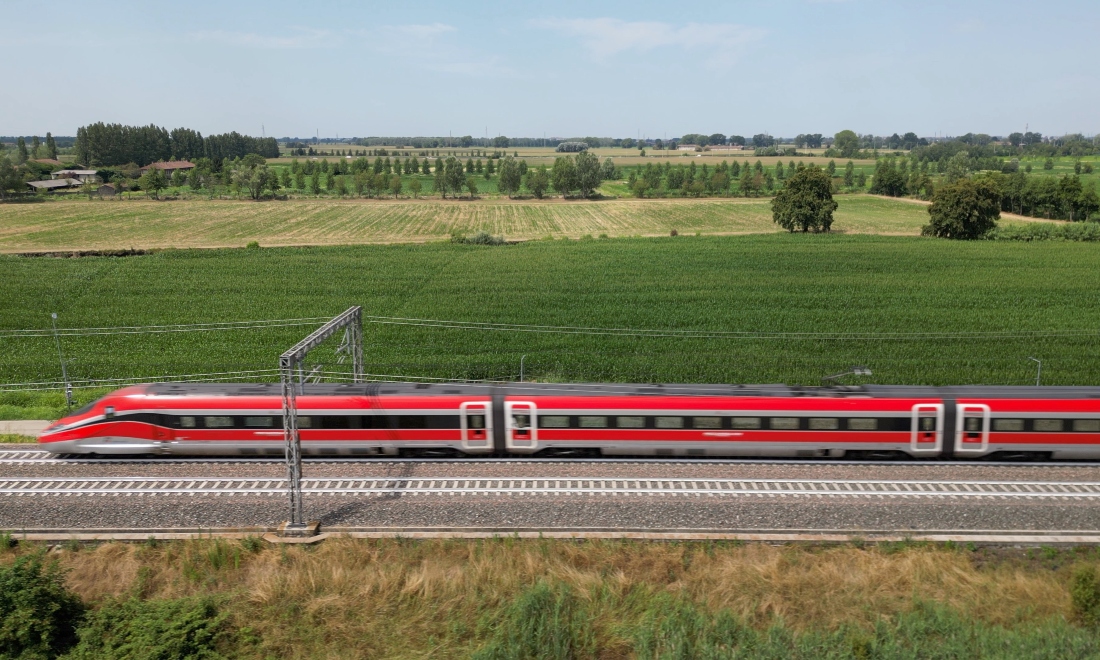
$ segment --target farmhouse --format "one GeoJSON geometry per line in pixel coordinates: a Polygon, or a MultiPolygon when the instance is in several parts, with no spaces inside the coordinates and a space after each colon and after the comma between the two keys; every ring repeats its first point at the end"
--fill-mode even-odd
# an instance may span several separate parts
{"type": "Polygon", "coordinates": [[[71,178],[57,179],[43,181],[30,181],[26,184],[36,191],[43,190],[51,190],[77,187],[83,184],[81,181],[71,178]]]}
{"type": "Polygon", "coordinates": [[[143,174],[152,169],[157,169],[161,170],[165,177],[171,177],[175,171],[179,170],[186,171],[193,169],[195,165],[188,161],[183,160],[179,161],[156,162],[140,169],[143,174]]]}
{"type": "Polygon", "coordinates": [[[51,174],[52,178],[56,180],[69,179],[75,179],[81,183],[95,179],[96,175],[96,170],[81,170],[69,169],[56,171],[51,174]]]}

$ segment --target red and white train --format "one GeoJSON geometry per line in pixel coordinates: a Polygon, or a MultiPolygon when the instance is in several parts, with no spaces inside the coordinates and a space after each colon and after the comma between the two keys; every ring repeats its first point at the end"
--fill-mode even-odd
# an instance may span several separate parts
{"type": "MultiPolygon", "coordinates": [[[[310,455],[452,456],[473,455],[516,456],[686,456],[864,458],[939,458],[1100,459],[1100,388],[1060,387],[929,387],[881,386],[806,388],[784,386],[515,384],[501,385],[400,384],[306,384],[297,399],[303,453],[310,455]]],[[[69,454],[282,455],[284,450],[280,389],[278,384],[187,384],[165,383],[126,387],[60,420],[41,435],[39,445],[52,452],[69,454]]]]}

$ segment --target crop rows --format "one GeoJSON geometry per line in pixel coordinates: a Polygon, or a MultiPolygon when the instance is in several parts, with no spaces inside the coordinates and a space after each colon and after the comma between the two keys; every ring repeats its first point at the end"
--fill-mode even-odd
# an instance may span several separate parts
{"type": "MultiPolygon", "coordinates": [[[[63,259],[0,257],[0,325],[4,329],[49,327],[49,312],[57,311],[63,327],[85,327],[331,316],[356,303],[369,315],[523,324],[712,331],[830,333],[834,336],[791,338],[678,338],[486,331],[369,324],[365,327],[365,362],[370,373],[447,378],[513,378],[525,354],[527,377],[545,380],[664,382],[777,382],[817,384],[822,376],[859,364],[873,369],[873,382],[1022,384],[1034,381],[1033,356],[1043,360],[1045,384],[1100,384],[1100,253],[1090,244],[965,243],[894,237],[772,235],[768,236],[550,241],[495,247],[444,244],[212,251],[170,251],[139,257],[63,259]],[[875,336],[847,340],[834,334],[853,333],[1001,333],[1008,336],[928,338],[875,336]],[[1074,336],[1022,336],[1022,334],[1080,331],[1074,336]]],[[[280,353],[308,332],[308,327],[64,338],[63,345],[74,378],[109,378],[273,368],[280,353]]],[[[51,380],[61,375],[52,338],[0,338],[0,383],[51,380]]],[[[314,362],[334,366],[332,350],[314,362]]]]}
{"type": "MultiPolygon", "coordinates": [[[[439,240],[448,238],[451,232],[468,233],[484,231],[514,239],[608,234],[612,236],[667,234],[674,228],[681,233],[766,233],[775,231],[768,199],[618,200],[587,202],[398,201],[319,199],[272,202],[180,200],[170,202],[75,200],[0,206],[0,251],[31,251],[182,247],[240,247],[254,240],[265,246],[285,245],[375,243],[439,240]]],[[[927,220],[927,210],[913,203],[860,196],[841,198],[834,228],[842,232],[869,233],[898,233],[916,235],[927,220]]]]}

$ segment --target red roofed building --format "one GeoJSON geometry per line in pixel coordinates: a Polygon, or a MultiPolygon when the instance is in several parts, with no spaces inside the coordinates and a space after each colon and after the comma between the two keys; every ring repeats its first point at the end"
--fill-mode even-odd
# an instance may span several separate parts
{"type": "Polygon", "coordinates": [[[140,169],[143,174],[150,169],[160,169],[166,177],[171,177],[176,170],[188,171],[196,166],[192,163],[184,160],[180,161],[156,162],[140,169]]]}

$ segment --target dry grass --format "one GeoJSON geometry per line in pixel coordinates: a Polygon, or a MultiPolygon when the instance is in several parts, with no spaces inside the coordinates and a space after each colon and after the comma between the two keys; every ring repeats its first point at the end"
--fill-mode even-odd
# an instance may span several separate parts
{"type": "MultiPolygon", "coordinates": [[[[483,231],[513,239],[595,236],[666,235],[674,228],[683,233],[725,234],[768,233],[776,231],[768,199],[727,199],[568,201],[557,199],[538,201],[485,200],[481,201],[314,199],[260,202],[219,200],[121,201],[70,199],[50,202],[0,205],[0,252],[139,248],[240,247],[254,240],[265,246],[416,242],[448,239],[452,232],[467,233],[483,231]]],[[[928,219],[925,209],[905,202],[861,196],[841,196],[834,229],[841,232],[916,235],[928,219]]]]}
{"type": "Polygon", "coordinates": [[[943,602],[978,620],[1011,626],[1072,615],[1066,571],[1029,568],[1024,563],[999,561],[978,569],[967,552],[911,546],[896,552],[850,547],[820,548],[661,543],[517,541],[513,540],[409,542],[332,539],[314,548],[264,548],[251,553],[239,542],[197,541],[150,546],[115,544],[60,555],[72,589],[89,601],[132,593],[159,599],[217,592],[230,600],[239,624],[248,626],[262,638],[265,651],[282,656],[372,657],[404,648],[409,656],[434,652],[462,658],[484,635],[487,617],[541,579],[567,584],[583,602],[614,603],[596,610],[608,621],[604,631],[614,630],[611,622],[662,593],[685,598],[714,611],[724,607],[763,627],[780,619],[794,629],[835,628],[845,623],[868,627],[910,609],[916,599],[943,602]]]}

